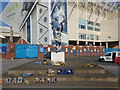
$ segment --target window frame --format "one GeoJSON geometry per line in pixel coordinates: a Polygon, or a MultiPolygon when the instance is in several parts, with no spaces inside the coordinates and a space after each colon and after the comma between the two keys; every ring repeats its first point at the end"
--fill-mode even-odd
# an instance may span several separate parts
{"type": "Polygon", "coordinates": [[[111,56],[111,53],[107,53],[107,54],[104,55],[106,56],[111,56]]]}

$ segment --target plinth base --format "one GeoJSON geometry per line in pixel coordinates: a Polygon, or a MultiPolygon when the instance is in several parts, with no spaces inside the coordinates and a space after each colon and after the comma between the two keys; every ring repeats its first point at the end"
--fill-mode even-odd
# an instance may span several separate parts
{"type": "Polygon", "coordinates": [[[51,61],[56,62],[61,61],[65,63],[65,56],[64,52],[60,52],[56,53],[57,52],[51,52],[51,61]]]}

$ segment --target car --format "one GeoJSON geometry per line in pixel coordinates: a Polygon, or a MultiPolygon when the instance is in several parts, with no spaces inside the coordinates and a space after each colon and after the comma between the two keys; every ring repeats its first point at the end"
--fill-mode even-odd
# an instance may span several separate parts
{"type": "Polygon", "coordinates": [[[99,61],[103,62],[104,61],[115,62],[115,58],[118,57],[120,57],[120,52],[119,51],[115,51],[113,52],[109,52],[104,55],[99,57],[99,61]]]}
{"type": "Polygon", "coordinates": [[[44,57],[45,58],[51,59],[51,52],[49,52],[45,54],[44,57]]]}

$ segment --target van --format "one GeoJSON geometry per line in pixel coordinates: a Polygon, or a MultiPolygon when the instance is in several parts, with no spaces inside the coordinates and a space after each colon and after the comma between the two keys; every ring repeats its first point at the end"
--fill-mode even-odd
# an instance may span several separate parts
{"type": "Polygon", "coordinates": [[[109,52],[104,55],[99,57],[99,61],[103,62],[104,61],[114,62],[116,57],[120,57],[120,52],[116,52],[118,51],[114,52],[109,52]]]}

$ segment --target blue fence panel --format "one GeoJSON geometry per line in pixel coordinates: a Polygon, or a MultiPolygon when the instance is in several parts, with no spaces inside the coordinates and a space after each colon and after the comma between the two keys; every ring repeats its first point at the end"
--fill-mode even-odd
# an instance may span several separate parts
{"type": "Polygon", "coordinates": [[[97,55],[100,55],[100,49],[97,49],[97,55]]]}
{"type": "Polygon", "coordinates": [[[44,49],[44,55],[48,54],[47,53],[47,51],[45,47],[44,49]]]}
{"type": "Polygon", "coordinates": [[[39,47],[40,51],[40,53],[43,53],[44,51],[44,47],[39,47]]]}
{"type": "Polygon", "coordinates": [[[82,49],[82,56],[84,56],[84,49],[82,49]]]}
{"type": "Polygon", "coordinates": [[[7,53],[7,44],[0,44],[0,53],[7,53]]]}
{"type": "Polygon", "coordinates": [[[104,50],[104,54],[105,53],[116,51],[120,51],[120,49],[110,48],[105,48],[104,50]]]}
{"type": "Polygon", "coordinates": [[[17,58],[26,58],[26,53],[27,47],[19,44],[17,45],[16,46],[16,51],[15,49],[16,57],[17,58]]]}
{"type": "Polygon", "coordinates": [[[16,47],[16,52],[15,50],[16,54],[16,58],[34,58],[38,57],[38,45],[27,45],[17,44],[16,47]]]}
{"type": "Polygon", "coordinates": [[[73,50],[74,56],[76,56],[76,50],[73,50]]]}
{"type": "Polygon", "coordinates": [[[94,55],[94,49],[90,49],[91,55],[94,55]]]}
{"type": "Polygon", "coordinates": [[[80,50],[78,50],[78,56],[80,56],[80,50]]]}
{"type": "Polygon", "coordinates": [[[68,50],[68,56],[70,56],[70,52],[71,53],[69,49],[68,50]]]}
{"type": "Polygon", "coordinates": [[[29,45],[31,46],[27,46],[27,57],[30,58],[34,58],[38,57],[38,46],[36,45],[29,45]]]}
{"type": "Polygon", "coordinates": [[[88,49],[86,50],[87,56],[89,56],[90,50],[91,49],[88,49]]]}

